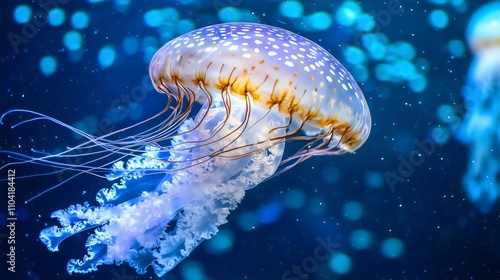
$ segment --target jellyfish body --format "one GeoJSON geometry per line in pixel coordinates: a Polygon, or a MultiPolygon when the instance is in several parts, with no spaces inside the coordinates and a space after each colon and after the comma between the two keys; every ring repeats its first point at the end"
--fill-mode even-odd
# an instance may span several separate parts
{"type": "Polygon", "coordinates": [[[470,147],[470,158],[468,168],[463,178],[463,184],[469,199],[473,203],[484,213],[489,213],[500,194],[500,77],[500,2],[493,2],[482,7],[470,19],[467,31],[467,40],[475,56],[469,71],[467,86],[463,89],[463,95],[468,111],[457,133],[457,138],[470,147]]]}
{"type": "Polygon", "coordinates": [[[78,205],[54,212],[51,217],[57,218],[62,227],[50,227],[41,232],[40,238],[51,251],[57,251],[59,243],[69,236],[91,228],[99,227],[87,240],[88,255],[81,260],[71,260],[67,266],[68,273],[85,273],[95,270],[98,265],[127,262],[140,273],[145,273],[147,267],[151,265],[157,275],[161,276],[170,270],[184,258],[202,241],[217,233],[217,227],[227,222],[226,218],[244,196],[246,189],[252,188],[275,172],[283,155],[284,143],[269,145],[269,137],[278,137],[284,135],[284,128],[275,129],[269,136],[268,132],[271,127],[285,127],[284,118],[277,113],[255,109],[247,121],[255,126],[244,131],[241,126],[247,110],[235,103],[229,117],[220,98],[214,98],[211,107],[204,107],[193,120],[186,120],[179,129],[179,135],[172,138],[172,148],[168,150],[168,156],[157,146],[147,146],[144,154],[129,159],[127,163],[116,162],[108,179],[120,181],[110,189],[102,189],[96,197],[101,206],[78,205]],[[237,149],[238,153],[251,153],[251,156],[232,158],[213,157],[210,161],[202,157],[222,149],[229,150],[257,142],[262,144],[237,149]],[[178,171],[148,176],[142,175],[148,171],[169,169],[178,171]],[[218,139],[205,145],[193,144],[211,137],[218,139]],[[239,133],[241,137],[234,139],[220,136],[230,133],[239,133]],[[166,165],[164,159],[177,163],[166,165]]]}
{"type": "Polygon", "coordinates": [[[96,228],[87,241],[88,254],[81,260],[71,260],[67,267],[69,273],[85,273],[95,270],[98,265],[128,262],[139,273],[144,273],[150,265],[159,277],[172,269],[200,243],[216,234],[220,225],[227,222],[226,218],[242,199],[246,191],[272,176],[314,155],[334,155],[354,151],[365,142],[370,132],[371,118],[365,98],[353,78],[333,56],[313,42],[289,31],[261,24],[245,23],[231,23],[205,27],[183,35],[167,43],[154,56],[150,65],[150,75],[155,88],[167,96],[166,110],[151,119],[165,118],[161,123],[134,136],[112,140],[116,133],[94,138],[71,127],[90,140],[76,148],[100,148],[101,152],[87,153],[89,157],[101,156],[78,166],[70,166],[56,162],[56,158],[69,156],[69,152],[38,158],[31,158],[30,162],[86,173],[108,172],[107,179],[115,182],[111,188],[102,189],[97,195],[98,207],[85,203],[54,212],[52,216],[59,220],[60,226],[54,226],[41,231],[40,238],[51,251],[57,251],[59,245],[65,238],[91,228],[96,228]],[[282,159],[285,145],[288,141],[303,142],[289,157],[282,159]],[[112,155],[119,156],[110,169],[98,163],[112,155]],[[198,112],[193,116],[197,103],[203,104],[198,112]]]}

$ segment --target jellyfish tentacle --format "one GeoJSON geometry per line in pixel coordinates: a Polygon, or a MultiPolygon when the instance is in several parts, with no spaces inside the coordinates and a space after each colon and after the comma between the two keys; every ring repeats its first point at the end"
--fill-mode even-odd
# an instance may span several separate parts
{"type": "MultiPolygon", "coordinates": [[[[169,160],[178,163],[168,164],[161,160],[164,156],[158,147],[149,147],[143,155],[129,159],[127,163],[116,163],[110,180],[120,179],[120,183],[115,183],[111,188],[101,190],[98,194],[99,207],[92,207],[87,204],[70,207],[69,209],[56,211],[52,216],[58,219],[62,227],[52,227],[42,231],[40,238],[49,249],[54,251],[65,238],[85,230],[97,228],[87,241],[88,255],[80,260],[71,260],[68,264],[68,273],[86,273],[96,269],[99,264],[120,263],[126,261],[140,273],[145,273],[147,266],[152,266],[158,275],[162,275],[170,270],[191,252],[202,241],[210,238],[218,231],[217,227],[227,222],[226,218],[242,199],[246,190],[253,187],[274,173],[278,167],[284,148],[284,143],[277,144],[268,141],[269,135],[264,128],[284,124],[285,120],[279,113],[255,108],[250,116],[246,112],[248,105],[245,101],[231,100],[234,110],[227,112],[221,96],[214,98],[210,108],[202,109],[197,115],[205,118],[206,122],[200,124],[196,119],[189,119],[179,129],[180,134],[172,139],[178,149],[174,148],[169,151],[169,160]],[[166,174],[159,184],[154,184],[155,180],[147,186],[140,186],[144,170],[163,170],[171,168],[177,171],[166,174]],[[218,150],[230,150],[234,147],[238,147],[237,154],[242,149],[254,152],[245,157],[226,159],[216,156],[205,161],[204,156],[218,150]],[[192,143],[216,133],[222,140],[208,145],[193,145],[192,143]],[[192,156],[199,159],[194,165],[177,159],[192,156]],[[260,122],[248,130],[241,122],[260,122]],[[237,138],[221,136],[236,132],[245,135],[237,138]],[[181,134],[194,127],[198,127],[189,134],[181,134]],[[184,146],[191,147],[190,153],[186,153],[184,146]],[[127,233],[123,233],[122,228],[127,228],[127,233]],[[245,148],[245,143],[253,143],[245,148]],[[210,110],[208,114],[202,110],[210,110]]],[[[275,133],[286,133],[283,129],[275,133]]]]}

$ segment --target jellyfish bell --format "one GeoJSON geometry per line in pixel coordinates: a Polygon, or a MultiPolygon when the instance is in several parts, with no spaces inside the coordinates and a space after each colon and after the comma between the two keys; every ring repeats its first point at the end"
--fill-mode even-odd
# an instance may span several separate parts
{"type": "Polygon", "coordinates": [[[294,156],[300,160],[312,155],[353,152],[365,142],[370,132],[371,118],[367,104],[362,92],[352,76],[332,55],[315,43],[303,37],[289,31],[267,25],[251,23],[227,23],[202,28],[178,37],[164,45],[154,56],[150,65],[150,77],[157,91],[165,93],[176,100],[187,99],[189,109],[195,100],[210,100],[215,97],[226,96],[232,101],[225,103],[228,111],[235,110],[234,103],[244,102],[244,110],[252,111],[257,108],[283,116],[286,120],[286,134],[279,138],[272,137],[275,142],[295,140],[307,141],[305,148],[294,156]]]}
{"type": "Polygon", "coordinates": [[[469,21],[466,33],[467,40],[470,47],[476,54],[481,52],[482,50],[492,48],[500,48],[500,2],[492,2],[483,6],[475,12],[469,21]]]}
{"type": "MultiPolygon", "coordinates": [[[[471,69],[472,73],[468,76],[476,83],[487,85],[499,79],[495,77],[500,77],[500,18],[500,2],[493,2],[485,5],[478,9],[473,15],[469,21],[466,33],[467,41],[476,58],[471,69]]],[[[496,81],[496,83],[500,83],[500,81],[496,81]]]]}
{"type": "Polygon", "coordinates": [[[29,158],[29,162],[91,174],[107,171],[106,179],[114,182],[112,186],[99,191],[95,199],[100,205],[77,204],[53,213],[52,217],[58,219],[60,225],[44,229],[38,238],[52,251],[58,251],[60,243],[68,237],[90,229],[95,229],[86,242],[88,253],[82,260],[72,259],[67,264],[68,273],[88,273],[96,270],[99,265],[128,263],[142,275],[151,266],[159,277],[171,270],[204,240],[210,239],[226,221],[230,211],[235,209],[248,189],[314,155],[334,155],[355,151],[365,142],[370,132],[371,118],[365,98],[352,76],[333,56],[315,43],[289,31],[266,25],[251,23],[227,23],[202,28],[178,37],[164,45],[154,56],[150,65],[150,77],[156,89],[167,96],[166,108],[156,115],[131,127],[98,137],[94,137],[47,116],[32,112],[36,116],[24,123],[42,119],[50,120],[84,136],[89,140],[60,154],[29,158]],[[73,150],[84,148],[94,151],[78,155],[89,160],[77,165],[70,165],[57,161],[69,156],[73,150]],[[142,132],[128,137],[115,137],[131,128],[149,124],[154,124],[142,132]],[[283,160],[285,144],[292,141],[304,144],[283,160]]]}

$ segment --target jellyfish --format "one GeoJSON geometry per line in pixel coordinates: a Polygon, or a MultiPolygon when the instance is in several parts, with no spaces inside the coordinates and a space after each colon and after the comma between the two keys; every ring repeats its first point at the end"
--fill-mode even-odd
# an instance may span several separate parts
{"type": "Polygon", "coordinates": [[[463,179],[463,184],[469,200],[474,204],[485,214],[491,212],[493,206],[500,194],[500,98],[497,94],[500,94],[500,2],[493,2],[482,7],[471,17],[467,30],[467,37],[468,43],[475,57],[469,71],[467,83],[463,90],[463,95],[467,109],[467,112],[457,134],[459,140],[470,147],[470,157],[468,167],[463,179]]]}
{"type": "Polygon", "coordinates": [[[230,211],[235,209],[249,189],[309,158],[318,155],[338,155],[357,150],[366,140],[371,130],[371,118],[368,106],[361,90],[349,72],[327,51],[312,41],[286,30],[266,25],[253,23],[227,23],[205,27],[177,37],[160,48],[151,60],[149,74],[155,89],[166,96],[166,106],[160,113],[131,127],[97,137],[71,127],[60,121],[32,111],[13,110],[7,114],[26,113],[35,115],[22,124],[43,119],[55,122],[85,137],[87,141],[60,153],[33,157],[15,154],[16,158],[62,170],[71,170],[81,174],[105,175],[112,185],[99,191],[96,196],[97,206],[84,202],[53,213],[60,225],[47,228],[41,231],[39,238],[50,251],[58,251],[60,243],[68,237],[91,229],[95,230],[86,241],[87,255],[80,259],[71,259],[66,267],[69,273],[88,273],[96,270],[99,265],[121,264],[126,262],[140,274],[145,273],[150,265],[158,276],[164,275],[190,254],[203,241],[217,234],[219,226],[226,223],[230,211]],[[86,159],[79,165],[66,164],[59,159],[69,157],[76,149],[90,152],[77,154],[86,159]],[[130,136],[119,136],[136,127],[141,127],[141,132],[130,136]],[[284,157],[285,146],[290,156],[284,157]],[[286,145],[293,141],[299,145],[286,145]]]}

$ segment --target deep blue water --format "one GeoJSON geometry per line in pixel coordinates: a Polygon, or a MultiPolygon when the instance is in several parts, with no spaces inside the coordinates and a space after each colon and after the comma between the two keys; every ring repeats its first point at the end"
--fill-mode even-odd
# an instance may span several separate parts
{"type": "MultiPolygon", "coordinates": [[[[416,54],[407,60],[416,68],[415,78],[376,76],[378,64],[388,62],[389,50],[378,59],[371,59],[362,67],[350,63],[343,51],[348,45],[357,47],[369,56],[369,50],[356,43],[360,36],[370,32],[360,31],[354,24],[342,25],[335,16],[343,1],[303,1],[303,18],[285,17],[281,1],[195,1],[108,1],[96,3],[89,1],[60,1],[58,13],[66,15],[59,24],[42,24],[32,31],[14,19],[15,7],[26,5],[33,13],[45,11],[36,1],[10,1],[4,1],[0,13],[2,32],[0,113],[16,108],[29,109],[49,115],[73,126],[99,133],[99,121],[105,118],[113,119],[113,129],[122,128],[153,115],[164,107],[165,98],[152,89],[147,70],[149,60],[156,50],[169,40],[192,29],[233,19],[256,21],[294,31],[318,43],[340,60],[356,76],[370,107],[373,123],[370,138],[356,153],[332,157],[313,157],[284,174],[267,181],[248,192],[239,207],[230,214],[228,223],[220,227],[220,237],[205,242],[162,279],[287,279],[338,279],[500,279],[499,203],[495,204],[489,214],[484,214],[468,198],[461,181],[469,160],[469,147],[436,132],[451,133],[453,124],[444,122],[439,110],[443,104],[465,109],[461,93],[473,58],[465,38],[468,21],[475,10],[488,1],[400,1],[398,12],[387,13],[394,2],[360,1],[358,5],[366,15],[380,16],[375,34],[385,34],[384,49],[399,41],[412,46],[416,54]],[[432,25],[428,18],[435,9],[448,14],[449,21],[442,29],[432,25]],[[79,30],[71,21],[71,16],[80,11],[87,15],[90,22],[79,30]],[[82,37],[82,46],[66,46],[63,39],[72,30],[82,37]],[[114,49],[115,59],[108,65],[98,55],[106,45],[114,49]],[[147,25],[146,13],[161,10],[170,15],[157,24],[155,16],[147,25]],[[327,251],[328,259],[319,258],[315,251],[328,240],[336,246],[327,251]],[[449,41],[460,41],[465,48],[461,56],[449,51],[449,41]],[[40,66],[42,58],[58,61],[53,71],[40,66]],[[402,173],[398,170],[404,162],[418,162],[402,173]],[[403,182],[386,181],[389,173],[404,178],[403,182]],[[353,237],[353,232],[370,237],[366,244],[353,237]],[[428,153],[416,143],[425,143],[428,153]]],[[[49,252],[38,239],[39,231],[56,223],[49,215],[54,211],[85,200],[95,204],[95,192],[111,183],[91,176],[81,176],[25,205],[24,201],[67,178],[68,174],[26,178],[20,177],[46,172],[44,168],[27,164],[16,166],[16,273],[9,272],[4,266],[7,252],[6,206],[0,207],[2,279],[146,279],[157,278],[152,271],[140,276],[126,264],[119,266],[102,266],[92,274],[69,276],[66,271],[67,260],[84,256],[87,232],[72,237],[62,244],[59,252],[49,252]]],[[[5,117],[1,130],[0,149],[32,154],[31,149],[47,152],[59,151],[80,141],[71,132],[47,121],[33,122],[10,129],[24,117],[13,114],[5,117]]],[[[2,183],[1,205],[7,205],[7,180],[2,183]]],[[[0,166],[12,160],[1,153],[0,166]]],[[[0,179],[7,178],[7,170],[1,169],[0,179]]],[[[457,112],[458,124],[464,115],[457,112]]]]}

